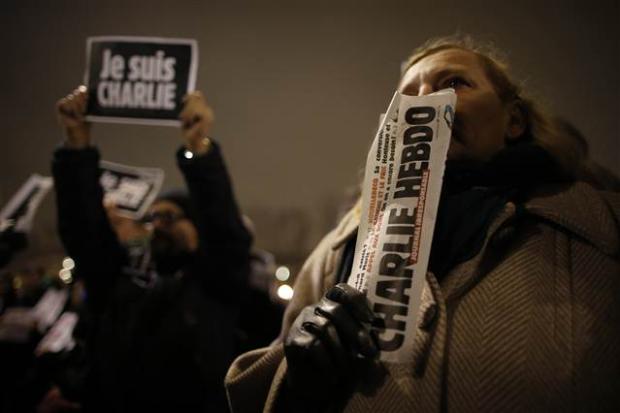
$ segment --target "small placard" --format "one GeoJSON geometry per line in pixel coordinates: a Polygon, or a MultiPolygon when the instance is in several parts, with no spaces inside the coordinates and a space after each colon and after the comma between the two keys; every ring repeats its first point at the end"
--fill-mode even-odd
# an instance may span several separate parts
{"type": "Polygon", "coordinates": [[[130,166],[104,161],[100,161],[100,168],[101,172],[100,181],[105,194],[105,201],[109,201],[113,202],[121,214],[130,218],[136,219],[140,219],[154,200],[159,192],[164,178],[164,170],[157,168],[147,168],[130,166]]]}
{"type": "Polygon", "coordinates": [[[175,39],[144,37],[104,36],[87,38],[87,63],[84,80],[88,89],[87,120],[92,121],[166,125],[173,126],[179,125],[178,117],[181,110],[183,96],[195,88],[198,54],[197,41],[190,39],[175,39]]]}
{"type": "Polygon", "coordinates": [[[40,356],[46,353],[58,353],[62,351],[70,351],[75,346],[75,342],[73,339],[73,332],[79,319],[78,315],[73,312],[66,312],[61,315],[53,326],[41,340],[35,350],[35,355],[40,356]]]}

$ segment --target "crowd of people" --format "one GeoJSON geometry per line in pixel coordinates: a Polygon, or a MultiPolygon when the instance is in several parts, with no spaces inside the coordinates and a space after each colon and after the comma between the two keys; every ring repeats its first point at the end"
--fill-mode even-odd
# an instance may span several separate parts
{"type": "MultiPolygon", "coordinates": [[[[378,357],[381,350],[377,337],[387,321],[378,317],[364,294],[346,284],[352,269],[361,211],[360,199],[314,250],[296,278],[293,297],[284,314],[260,300],[250,282],[255,255],[250,228],[240,212],[218,142],[209,136],[214,114],[200,91],[186,95],[180,117],[182,143],[175,156],[187,188],[162,191],[140,221],[122,215],[113,202],[106,201],[100,181],[100,151],[93,145],[89,122],[85,120],[87,91],[80,86],[57,103],[56,110],[65,139],[51,156],[59,235],[68,256],[75,260],[74,293],[65,308],[79,315],[71,348],[42,356],[35,349],[40,336],[30,337],[24,349],[31,357],[12,393],[2,391],[2,408],[8,411],[169,412],[281,412],[618,411],[620,407],[620,189],[618,178],[589,158],[587,140],[567,121],[547,114],[510,76],[506,64],[491,51],[462,36],[432,40],[418,48],[406,62],[397,89],[401,94],[421,96],[451,87],[457,94],[456,111],[411,363],[384,363],[378,357]]],[[[1,266],[27,243],[24,236],[5,229],[0,235],[1,266]]],[[[1,312],[9,307],[4,288],[1,312]]]]}
{"type": "MultiPolygon", "coordinates": [[[[32,377],[25,377],[19,393],[5,396],[3,407],[10,410],[62,411],[66,409],[103,412],[156,410],[197,412],[201,411],[228,412],[223,380],[228,367],[238,353],[251,347],[267,345],[276,337],[282,310],[280,304],[271,301],[266,292],[252,287],[251,278],[259,276],[261,253],[252,249],[252,234],[237,205],[219,144],[207,136],[213,120],[211,109],[199,91],[186,95],[180,118],[183,143],[176,154],[177,162],[188,188],[163,191],[140,220],[126,217],[105,195],[100,180],[100,153],[92,143],[90,123],[85,120],[87,91],[82,85],[57,102],[57,114],[66,139],[52,155],[52,162],[59,236],[68,256],[75,262],[75,278],[84,289],[85,297],[78,307],[79,321],[73,332],[77,346],[59,357],[39,357],[30,368],[32,377]]],[[[5,231],[7,258],[23,244],[23,235],[5,231]]],[[[41,338],[30,339],[28,353],[41,338]]]]}

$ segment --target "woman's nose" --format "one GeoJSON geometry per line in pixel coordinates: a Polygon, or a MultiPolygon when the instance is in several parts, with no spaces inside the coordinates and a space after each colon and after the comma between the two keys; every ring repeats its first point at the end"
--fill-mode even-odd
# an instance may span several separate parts
{"type": "Polygon", "coordinates": [[[434,92],[433,87],[433,86],[427,83],[422,83],[424,84],[421,84],[418,90],[418,96],[422,96],[430,94],[434,92]]]}

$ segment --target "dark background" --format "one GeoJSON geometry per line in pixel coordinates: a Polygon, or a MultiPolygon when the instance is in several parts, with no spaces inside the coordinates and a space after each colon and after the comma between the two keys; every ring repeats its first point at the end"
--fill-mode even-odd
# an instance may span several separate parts
{"type": "MultiPolygon", "coordinates": [[[[397,83],[400,64],[414,48],[429,37],[464,32],[493,42],[508,55],[515,75],[554,112],[568,118],[590,138],[592,157],[619,174],[619,51],[619,1],[436,1],[394,0],[372,1],[160,1],[5,1],[0,2],[0,32],[3,44],[0,74],[1,147],[0,202],[2,206],[33,171],[48,175],[51,153],[62,137],[55,118],[54,103],[83,80],[86,37],[96,35],[128,35],[196,38],[199,46],[197,88],[203,91],[216,111],[214,134],[223,146],[240,205],[256,224],[258,245],[276,253],[279,261],[297,264],[333,224],[347,189],[356,185],[379,114],[386,107],[397,83]]],[[[166,169],[165,188],[182,183],[172,154],[180,142],[178,130],[171,127],[96,124],[92,130],[105,160],[166,169]]],[[[58,249],[52,195],[38,214],[31,248],[18,258],[18,263],[36,254],[58,249]]]]}

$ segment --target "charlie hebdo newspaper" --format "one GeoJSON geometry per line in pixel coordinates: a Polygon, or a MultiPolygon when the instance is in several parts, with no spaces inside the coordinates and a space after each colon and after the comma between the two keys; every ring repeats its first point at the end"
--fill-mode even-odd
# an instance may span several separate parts
{"type": "Polygon", "coordinates": [[[453,120],[456,95],[452,89],[446,89],[433,94],[419,97],[395,93],[383,118],[368,155],[362,194],[362,211],[352,271],[348,284],[361,291],[365,291],[375,314],[383,319],[384,325],[377,329],[381,361],[403,363],[410,361],[416,331],[418,311],[425,280],[453,120]]]}

